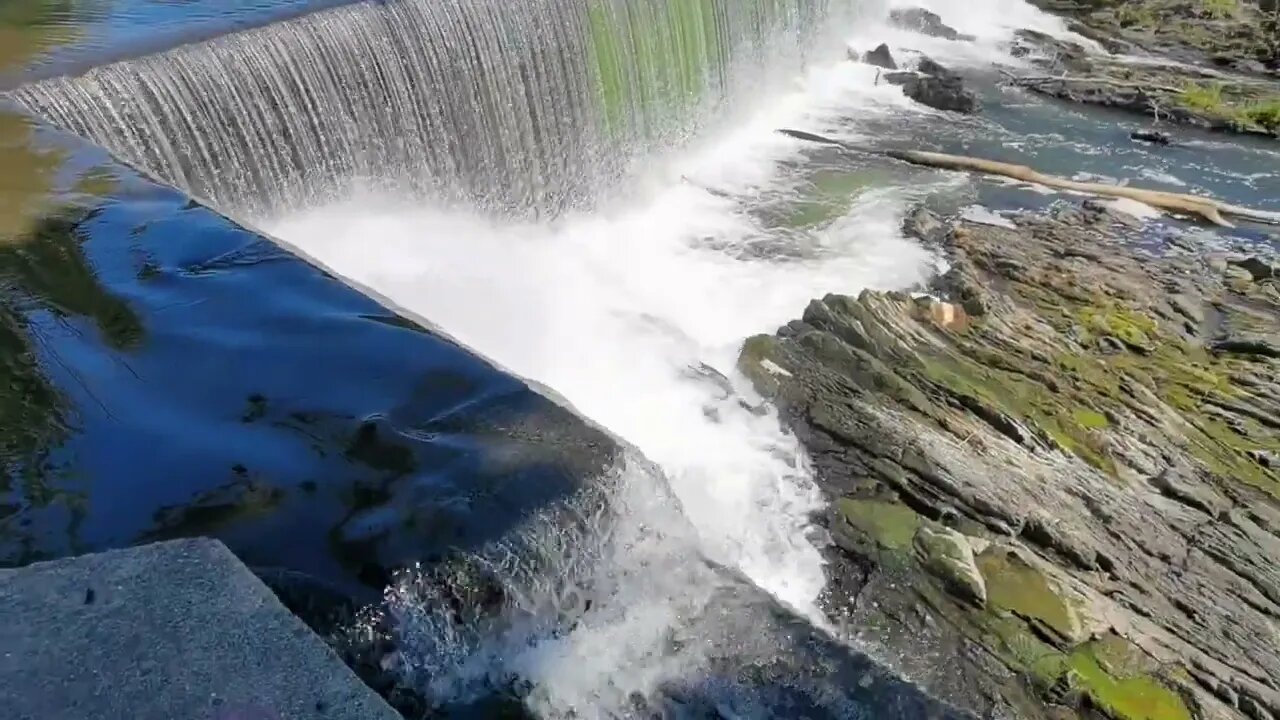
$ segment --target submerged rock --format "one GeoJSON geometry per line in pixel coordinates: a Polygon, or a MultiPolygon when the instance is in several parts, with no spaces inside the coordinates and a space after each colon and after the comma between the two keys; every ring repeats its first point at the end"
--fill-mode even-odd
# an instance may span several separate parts
{"type": "Polygon", "coordinates": [[[1280,293],[1264,264],[1185,253],[1156,256],[1135,250],[1124,234],[1140,232],[1095,203],[1072,211],[1013,215],[1007,228],[964,221],[948,223],[919,210],[904,229],[937,242],[952,268],[930,288],[938,299],[879,292],[821,297],[776,335],[748,340],[740,360],[742,370],[775,403],[810,453],[819,485],[836,500],[828,525],[836,544],[830,609],[932,691],[981,715],[1035,718],[1090,717],[1094,709],[1119,720],[1270,717],[1280,713],[1280,646],[1275,643],[1280,604],[1280,366],[1280,321],[1280,293]]]}
{"type": "Polygon", "coordinates": [[[1140,141],[1160,145],[1167,145],[1171,144],[1172,140],[1169,134],[1161,131],[1149,130],[1142,130],[1138,131],[1132,131],[1129,138],[1140,141]]]}

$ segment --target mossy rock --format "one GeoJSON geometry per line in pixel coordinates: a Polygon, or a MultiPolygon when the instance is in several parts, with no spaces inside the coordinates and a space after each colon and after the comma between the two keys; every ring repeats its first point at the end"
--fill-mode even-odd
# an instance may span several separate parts
{"type": "Polygon", "coordinates": [[[893,551],[907,551],[912,547],[915,536],[922,523],[922,518],[910,508],[892,501],[848,498],[843,498],[838,503],[838,511],[849,525],[860,531],[882,548],[893,551]]]}
{"type": "Polygon", "coordinates": [[[1155,322],[1143,314],[1116,307],[1098,307],[1088,306],[1081,309],[1079,319],[1087,331],[1096,336],[1108,336],[1118,338],[1128,349],[1141,354],[1150,354],[1154,349],[1158,328],[1155,322]]]}
{"type": "Polygon", "coordinates": [[[738,368],[752,383],[758,393],[766,397],[776,397],[780,390],[782,381],[791,375],[779,362],[783,356],[782,344],[776,337],[769,335],[757,335],[746,340],[739,355],[738,368]]]}
{"type": "Polygon", "coordinates": [[[991,614],[984,624],[987,634],[982,640],[982,644],[994,652],[1010,667],[1027,673],[1041,690],[1046,690],[1055,684],[1068,670],[1068,657],[1062,650],[1046,642],[1033,632],[1022,619],[1009,616],[999,617],[991,614]]]}
{"type": "Polygon", "coordinates": [[[1073,684],[1088,694],[1094,705],[1115,720],[1192,720],[1193,715],[1181,695],[1149,672],[1143,672],[1149,665],[1139,650],[1126,640],[1115,636],[1107,637],[1078,647],[1069,655],[1068,664],[1073,684]]]}
{"type": "Polygon", "coordinates": [[[987,601],[987,592],[983,576],[977,566],[972,546],[964,535],[946,527],[922,524],[915,535],[914,546],[926,570],[938,578],[949,592],[967,602],[983,607],[987,601]]]}
{"type": "Polygon", "coordinates": [[[1061,640],[1064,645],[1071,645],[1082,640],[1084,633],[1083,623],[1072,600],[1065,596],[1043,572],[1026,561],[1014,550],[1004,547],[993,546],[976,559],[986,583],[989,607],[1009,612],[1030,622],[1061,640]]]}

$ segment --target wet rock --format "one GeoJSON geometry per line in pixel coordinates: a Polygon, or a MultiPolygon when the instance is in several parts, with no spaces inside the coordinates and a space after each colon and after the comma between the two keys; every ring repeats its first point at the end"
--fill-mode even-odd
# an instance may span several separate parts
{"type": "Polygon", "coordinates": [[[1256,256],[1250,256],[1239,258],[1227,258],[1227,264],[1242,269],[1256,282],[1280,278],[1280,266],[1256,256]]]}
{"type": "MultiPolygon", "coordinates": [[[[1172,55],[1170,63],[1133,62],[1087,51],[1080,45],[1031,30],[1018,30],[1013,50],[1019,57],[1030,57],[1045,74],[1016,82],[1024,88],[1064,100],[1118,109],[1159,121],[1221,131],[1280,137],[1280,83],[1263,81],[1256,77],[1218,71],[1205,66],[1212,63],[1249,73],[1257,63],[1240,52],[1252,42],[1280,49],[1265,31],[1255,30],[1260,21],[1246,3],[1233,3],[1232,14],[1218,18],[1184,17],[1175,8],[1181,4],[1139,0],[1114,9],[1096,11],[1071,25],[1085,35],[1128,55],[1135,49],[1172,55]],[[1141,31],[1124,28],[1118,17],[1140,20],[1146,25],[1141,31]],[[1207,54],[1184,52],[1191,46],[1219,48],[1207,54]],[[1230,38],[1231,48],[1216,45],[1223,38],[1230,38]]],[[[1074,14],[1079,6],[1058,10],[1074,14]]]]}
{"type": "Polygon", "coordinates": [[[928,58],[923,58],[918,65],[918,72],[895,72],[884,75],[884,79],[891,84],[902,86],[905,95],[926,106],[941,110],[972,114],[979,112],[981,105],[976,95],[965,87],[963,79],[959,75],[928,58]]]}
{"type": "Polygon", "coordinates": [[[984,578],[976,563],[972,547],[964,535],[945,527],[933,528],[922,526],[914,536],[914,546],[921,556],[925,568],[940,578],[948,589],[962,599],[984,607],[987,602],[987,590],[984,578]]]}
{"type": "Polygon", "coordinates": [[[1165,0],[1127,0],[1123,2],[1073,2],[1069,0],[1033,0],[1033,4],[1049,11],[1068,16],[1071,30],[1101,43],[1109,52],[1132,54],[1136,50],[1165,56],[1187,65],[1215,65],[1246,73],[1273,77],[1280,66],[1280,46],[1274,41],[1280,22],[1274,11],[1266,8],[1272,0],[1216,4],[1195,2],[1169,2],[1165,0]]]}
{"type": "Polygon", "coordinates": [[[1134,140],[1160,145],[1169,145],[1172,141],[1169,134],[1161,131],[1149,130],[1140,130],[1130,132],[1130,138],[1134,140]]]}
{"type": "Polygon", "coordinates": [[[929,246],[934,247],[940,246],[950,231],[950,227],[946,225],[938,215],[923,207],[916,207],[909,212],[904,220],[903,230],[906,235],[917,239],[929,246]]]}
{"type": "Polygon", "coordinates": [[[942,22],[941,16],[922,8],[909,8],[907,9],[896,9],[890,12],[890,22],[899,27],[928,36],[955,41],[972,41],[975,37],[968,35],[964,35],[942,22]]]}
{"type": "Polygon", "coordinates": [[[1014,32],[1014,41],[1010,52],[1018,57],[1032,57],[1038,59],[1041,66],[1051,69],[1078,71],[1091,67],[1088,51],[1082,46],[1076,43],[1060,39],[1043,32],[1027,29],[1021,29],[1014,32]]]}
{"type": "Polygon", "coordinates": [[[1280,647],[1273,642],[1280,606],[1280,423],[1280,293],[1225,257],[1180,253],[1165,258],[1136,250],[1105,208],[1080,207],[1070,211],[1011,214],[1007,226],[948,220],[917,210],[903,226],[908,234],[936,239],[952,267],[929,285],[933,298],[874,292],[817,299],[785,331],[748,340],[741,359],[743,371],[773,399],[813,460],[817,482],[834,500],[832,567],[857,568],[858,577],[833,584],[857,597],[835,598],[853,624],[930,690],[987,717],[1087,717],[1095,710],[1113,718],[1245,717],[1219,698],[1254,698],[1254,708],[1269,711],[1280,670],[1280,647]],[[970,545],[986,591],[984,609],[977,590],[959,539],[970,545]],[[1138,696],[1157,710],[1141,714],[1138,696]]]}
{"type": "Polygon", "coordinates": [[[898,69],[898,66],[889,48],[886,44],[882,44],[870,51],[869,51],[862,56],[862,62],[885,69],[892,70],[898,69]]]}

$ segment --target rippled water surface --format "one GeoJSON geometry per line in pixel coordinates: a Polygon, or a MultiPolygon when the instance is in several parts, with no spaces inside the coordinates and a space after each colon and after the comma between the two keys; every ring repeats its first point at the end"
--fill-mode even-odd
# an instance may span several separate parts
{"type": "Polygon", "coordinates": [[[0,88],[10,87],[28,77],[48,75],[83,68],[111,57],[140,54],[195,38],[225,32],[313,8],[336,4],[342,0],[5,0],[0,6],[0,88]]]}
{"type": "MultiPolygon", "coordinates": [[[[370,593],[384,586],[386,567],[491,539],[527,511],[567,490],[572,479],[601,466],[580,436],[558,455],[558,428],[577,433],[581,425],[523,384],[453,344],[416,326],[260,236],[113,161],[105,152],[0,104],[0,463],[0,566],[195,533],[220,536],[251,565],[292,567],[370,593]],[[485,504],[500,494],[507,506],[485,504]]],[[[8,69],[36,67],[79,52],[113,51],[217,25],[224,27],[299,3],[262,0],[190,2],[10,2],[0,6],[0,62],[8,69]]]]}

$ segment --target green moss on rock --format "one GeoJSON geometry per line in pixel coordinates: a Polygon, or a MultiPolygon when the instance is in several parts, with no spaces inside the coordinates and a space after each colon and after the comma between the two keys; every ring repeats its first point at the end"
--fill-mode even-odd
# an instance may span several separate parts
{"type": "Polygon", "coordinates": [[[1067,644],[1078,641],[1083,636],[1083,626],[1073,602],[1063,595],[1047,576],[1009,548],[991,547],[976,559],[986,583],[989,606],[1010,612],[1049,631],[1067,644]]]}
{"type": "Polygon", "coordinates": [[[1158,331],[1157,324],[1145,315],[1115,306],[1106,307],[1086,306],[1080,310],[1079,319],[1086,330],[1096,336],[1108,336],[1115,337],[1131,350],[1144,354],[1153,351],[1153,337],[1158,331]]]}
{"type": "Polygon", "coordinates": [[[1115,665],[1115,656],[1118,651],[1117,644],[1113,639],[1106,645],[1090,643],[1077,648],[1070,656],[1068,664],[1075,684],[1089,695],[1094,705],[1116,720],[1192,720],[1193,715],[1180,695],[1153,675],[1147,674],[1127,674],[1123,671],[1124,665],[1115,665]]]}
{"type": "Polygon", "coordinates": [[[891,501],[845,498],[838,502],[839,513],[851,526],[863,532],[883,548],[896,551],[903,551],[911,548],[916,534],[922,523],[921,516],[905,506],[891,501]]]}
{"type": "Polygon", "coordinates": [[[1077,410],[1072,414],[1078,426],[1087,430],[1098,430],[1105,429],[1110,426],[1110,422],[1105,415],[1089,409],[1083,408],[1077,410]]]}

